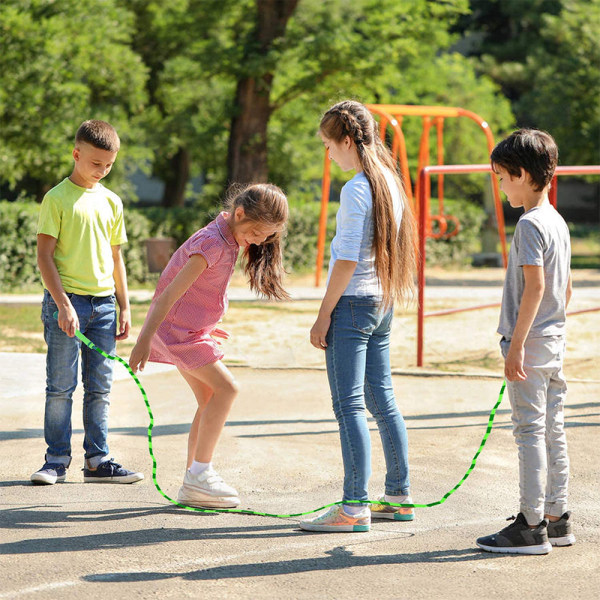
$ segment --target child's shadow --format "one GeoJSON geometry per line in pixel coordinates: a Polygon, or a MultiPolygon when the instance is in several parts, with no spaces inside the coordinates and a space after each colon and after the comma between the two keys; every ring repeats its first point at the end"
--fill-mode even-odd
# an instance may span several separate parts
{"type": "Polygon", "coordinates": [[[218,566],[194,571],[188,573],[156,572],[105,573],[85,576],[84,580],[92,582],[121,582],[154,581],[165,579],[181,578],[189,581],[245,578],[284,575],[302,572],[325,571],[334,571],[354,567],[363,567],[381,565],[391,565],[425,563],[449,563],[502,558],[507,555],[485,553],[475,548],[470,548],[459,550],[455,549],[408,554],[397,554],[366,556],[356,556],[342,545],[325,552],[326,556],[269,562],[218,566]]]}

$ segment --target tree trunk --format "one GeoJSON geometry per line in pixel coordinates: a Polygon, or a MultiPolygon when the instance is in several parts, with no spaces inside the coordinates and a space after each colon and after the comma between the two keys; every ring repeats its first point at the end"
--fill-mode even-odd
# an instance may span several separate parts
{"type": "Polygon", "coordinates": [[[181,147],[177,152],[169,161],[170,167],[167,171],[164,178],[165,182],[165,186],[162,201],[163,207],[179,207],[184,205],[186,187],[189,179],[190,163],[190,159],[188,149],[181,147]]]}
{"type": "MultiPolygon", "coordinates": [[[[237,83],[235,103],[229,139],[227,163],[227,183],[236,183],[267,182],[268,175],[267,129],[272,110],[270,103],[270,95],[274,72],[261,72],[258,76],[247,75],[240,78],[237,83]]],[[[298,0],[257,0],[257,19],[254,38],[258,43],[258,49],[248,47],[245,53],[244,62],[260,62],[260,58],[266,58],[275,40],[284,35],[287,23],[296,8],[298,0]]]]}

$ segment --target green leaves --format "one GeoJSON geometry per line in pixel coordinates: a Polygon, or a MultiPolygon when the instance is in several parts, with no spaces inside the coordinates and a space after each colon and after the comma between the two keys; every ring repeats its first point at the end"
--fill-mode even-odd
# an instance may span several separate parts
{"type": "MultiPolygon", "coordinates": [[[[108,120],[115,126],[126,143],[125,158],[132,149],[128,138],[139,139],[139,133],[135,129],[135,117],[143,110],[146,100],[144,88],[147,70],[130,46],[133,22],[132,15],[114,0],[93,3],[74,0],[41,0],[24,3],[18,0],[6,0],[0,4],[0,167],[1,179],[13,187],[27,188],[38,196],[69,172],[71,161],[70,155],[75,132],[80,123],[87,118],[100,118],[108,120]]],[[[125,165],[121,159],[116,165],[113,180],[122,180],[125,165]]]]}

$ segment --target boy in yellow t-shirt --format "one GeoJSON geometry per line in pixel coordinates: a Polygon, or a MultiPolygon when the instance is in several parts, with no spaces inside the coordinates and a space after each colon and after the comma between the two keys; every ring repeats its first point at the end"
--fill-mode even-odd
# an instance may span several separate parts
{"type": "Polygon", "coordinates": [[[127,241],[123,218],[123,206],[119,197],[99,183],[110,171],[120,148],[120,141],[116,130],[107,122],[88,119],[77,130],[73,152],[74,166],[72,174],[48,192],[42,202],[37,234],[38,264],[45,288],[42,309],[44,336],[48,346],[46,395],[44,431],[47,448],[44,466],[30,477],[33,484],[51,484],[66,480],[66,470],[71,462],[71,429],[72,395],[77,385],[79,353],[82,359],[84,446],[85,453],[84,482],[132,483],[143,479],[143,474],[126,470],[110,457],[107,442],[109,395],[111,387],[113,362],[81,344],[74,331],[78,328],[96,345],[112,355],[115,351],[116,340],[128,338],[131,321],[125,268],[120,246],[127,241]],[[118,333],[116,304],[119,304],[118,333]]]}

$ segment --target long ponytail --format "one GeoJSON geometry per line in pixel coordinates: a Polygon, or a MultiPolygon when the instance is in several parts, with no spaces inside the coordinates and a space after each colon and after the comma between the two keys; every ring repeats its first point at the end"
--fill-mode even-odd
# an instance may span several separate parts
{"type": "Polygon", "coordinates": [[[405,302],[414,295],[414,274],[416,270],[416,227],[411,205],[406,196],[400,173],[390,152],[376,133],[377,129],[374,118],[365,106],[355,101],[344,101],[335,105],[326,112],[321,121],[320,129],[326,137],[338,143],[348,136],[355,143],[362,168],[369,183],[372,195],[373,235],[373,250],[376,272],[380,283],[384,304],[388,306],[396,301],[405,302]],[[390,172],[397,187],[402,205],[402,216],[399,229],[394,214],[393,195],[385,175],[386,170],[390,172]]]}

